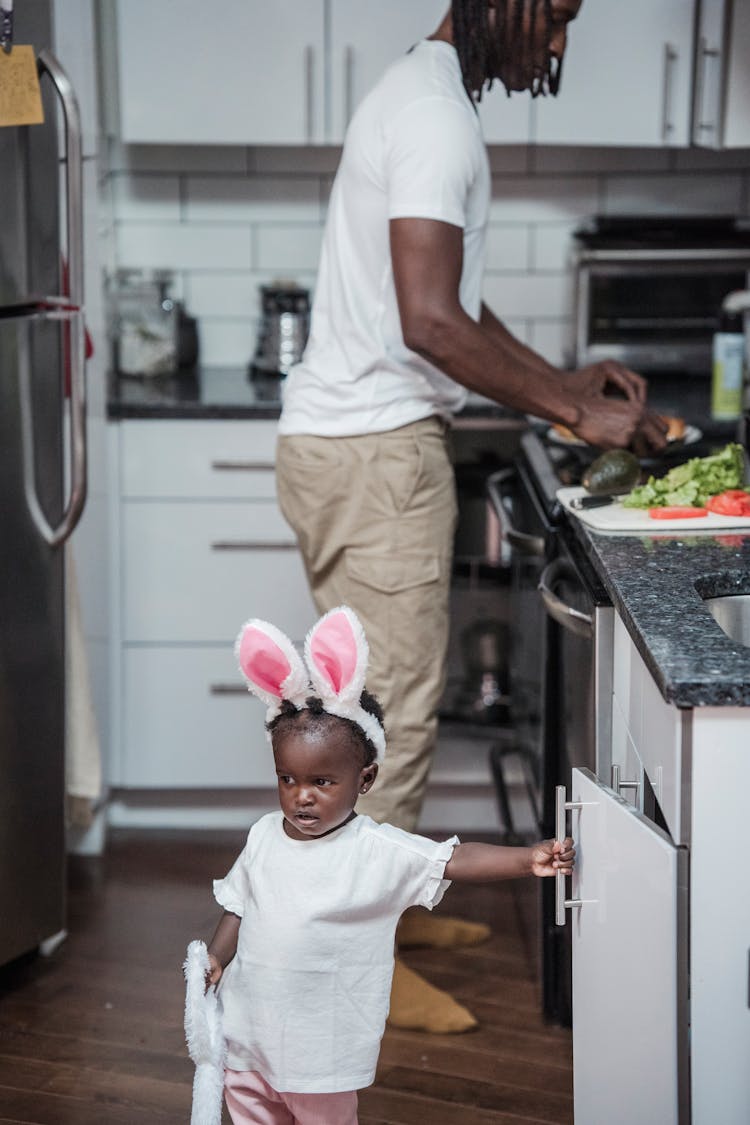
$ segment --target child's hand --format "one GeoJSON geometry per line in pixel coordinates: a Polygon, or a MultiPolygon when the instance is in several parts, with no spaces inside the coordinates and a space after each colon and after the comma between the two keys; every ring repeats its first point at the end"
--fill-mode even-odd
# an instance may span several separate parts
{"type": "Polygon", "coordinates": [[[216,957],[209,951],[208,956],[210,968],[205,975],[205,992],[213,985],[215,987],[218,983],[223,973],[223,969],[216,957]]]}
{"type": "Polygon", "coordinates": [[[559,871],[570,876],[575,860],[575,850],[572,838],[566,837],[564,841],[546,840],[532,846],[531,851],[531,866],[532,874],[541,877],[556,875],[559,871]]]}

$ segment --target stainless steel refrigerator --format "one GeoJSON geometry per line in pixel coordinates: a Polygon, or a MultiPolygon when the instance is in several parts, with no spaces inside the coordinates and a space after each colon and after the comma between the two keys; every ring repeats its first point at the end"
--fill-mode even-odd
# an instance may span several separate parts
{"type": "Polygon", "coordinates": [[[34,45],[42,93],[44,124],[0,129],[0,965],[38,947],[65,929],[65,663],[64,544],[80,517],[86,494],[85,402],[83,299],[81,134],[78,107],[70,82],[48,46],[52,40],[51,5],[45,0],[26,0],[15,6],[15,43],[34,45]]]}

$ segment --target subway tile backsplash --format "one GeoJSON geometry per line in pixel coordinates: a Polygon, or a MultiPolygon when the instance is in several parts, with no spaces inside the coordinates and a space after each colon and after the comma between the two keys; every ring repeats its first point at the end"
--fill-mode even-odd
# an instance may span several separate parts
{"type": "MultiPolygon", "coordinates": [[[[202,362],[211,365],[245,366],[254,350],[260,308],[259,285],[281,278],[314,288],[327,202],[340,153],[339,148],[155,146],[112,146],[107,179],[113,222],[111,265],[171,269],[177,274],[177,292],[199,320],[202,362]]],[[[571,234],[581,220],[595,213],[676,214],[750,214],[750,150],[715,153],[702,150],[656,150],[496,146],[489,148],[494,181],[484,299],[518,336],[555,363],[568,363],[572,313],[571,234]]]]}

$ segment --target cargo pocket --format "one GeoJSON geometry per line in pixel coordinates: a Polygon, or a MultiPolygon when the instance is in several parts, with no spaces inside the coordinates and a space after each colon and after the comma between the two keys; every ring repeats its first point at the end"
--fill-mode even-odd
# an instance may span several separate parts
{"type": "Polygon", "coordinates": [[[440,561],[435,555],[409,554],[391,555],[358,549],[349,549],[346,553],[346,567],[347,577],[351,580],[381,593],[392,594],[435,583],[439,580],[441,572],[440,561]]]}

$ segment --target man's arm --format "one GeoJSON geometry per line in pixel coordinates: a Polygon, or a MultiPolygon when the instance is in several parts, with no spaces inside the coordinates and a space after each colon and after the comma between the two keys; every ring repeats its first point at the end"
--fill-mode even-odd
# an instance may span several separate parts
{"type": "Polygon", "coordinates": [[[628,446],[639,428],[645,430],[651,445],[664,445],[661,425],[644,414],[645,384],[640,377],[615,363],[599,364],[567,376],[512,336],[485,305],[478,324],[461,307],[458,296],[463,260],[463,233],[461,228],[441,221],[408,218],[390,220],[390,246],[395,285],[405,343],[462,385],[509,407],[567,425],[589,443],[604,447],[628,446]],[[614,387],[624,398],[609,397],[603,393],[606,386],[614,387]]]}

